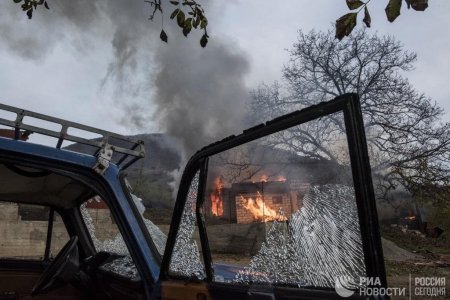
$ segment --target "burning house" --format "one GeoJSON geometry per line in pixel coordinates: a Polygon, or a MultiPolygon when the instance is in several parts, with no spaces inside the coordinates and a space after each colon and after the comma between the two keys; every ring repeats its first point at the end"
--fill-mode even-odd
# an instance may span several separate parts
{"type": "Polygon", "coordinates": [[[204,207],[204,214],[210,224],[228,223],[233,224],[248,224],[256,222],[286,221],[303,206],[303,198],[312,185],[320,185],[332,183],[341,183],[349,179],[350,170],[331,161],[302,158],[288,151],[259,144],[233,149],[210,158],[208,164],[208,177],[206,185],[204,207]]]}
{"type": "Polygon", "coordinates": [[[281,221],[286,220],[298,207],[297,201],[292,201],[288,184],[284,181],[263,182],[263,181],[259,183],[235,183],[232,185],[233,197],[231,201],[235,202],[237,223],[250,223],[256,221],[263,221],[263,222],[276,220],[281,221]]]}
{"type": "Polygon", "coordinates": [[[293,181],[289,181],[282,177],[271,180],[264,178],[258,182],[252,181],[248,181],[233,183],[228,187],[224,184],[224,180],[220,176],[214,180],[214,185],[206,192],[209,197],[209,201],[205,201],[206,215],[210,220],[215,220],[218,222],[222,222],[243,224],[255,222],[285,221],[296,211],[302,206],[302,198],[308,189],[310,184],[304,184],[293,181]]]}

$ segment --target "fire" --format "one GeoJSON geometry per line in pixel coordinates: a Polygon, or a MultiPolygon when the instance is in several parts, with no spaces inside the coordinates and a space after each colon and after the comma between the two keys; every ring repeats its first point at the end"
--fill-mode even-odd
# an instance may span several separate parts
{"type": "MultiPolygon", "coordinates": [[[[285,176],[279,175],[274,178],[273,176],[269,176],[264,174],[259,177],[259,182],[261,182],[265,183],[269,181],[285,182],[287,180],[285,176]]],[[[251,181],[254,182],[256,181],[251,181]]]]}
{"type": "Polygon", "coordinates": [[[273,221],[285,221],[288,219],[281,213],[283,212],[278,212],[271,208],[267,206],[262,197],[259,191],[255,199],[251,198],[246,199],[241,194],[240,199],[242,204],[244,208],[251,212],[255,220],[259,220],[264,222],[273,221]]]}
{"type": "Polygon", "coordinates": [[[410,209],[407,217],[404,217],[405,221],[406,220],[412,221],[416,219],[416,217],[412,211],[410,209]]]}
{"type": "Polygon", "coordinates": [[[280,175],[279,177],[278,175],[275,181],[281,182],[285,182],[287,180],[286,177],[280,175]]]}
{"type": "Polygon", "coordinates": [[[223,214],[223,200],[222,196],[223,182],[221,177],[218,177],[215,181],[215,186],[214,190],[211,194],[210,196],[211,202],[211,210],[213,215],[216,216],[222,216],[223,214]]]}

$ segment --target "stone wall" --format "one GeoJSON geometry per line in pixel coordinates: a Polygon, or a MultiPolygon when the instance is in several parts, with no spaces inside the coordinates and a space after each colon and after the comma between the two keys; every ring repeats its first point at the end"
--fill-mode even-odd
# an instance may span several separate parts
{"type": "MultiPolygon", "coordinates": [[[[236,224],[206,225],[209,245],[212,253],[231,254],[237,254],[254,255],[260,248],[265,239],[266,232],[271,228],[272,224],[270,221],[265,223],[236,224]]],[[[193,237],[199,248],[201,244],[197,228],[194,233],[193,237]]],[[[169,229],[169,225],[157,225],[167,236],[169,229]]]]}
{"type": "MultiPolygon", "coordinates": [[[[0,257],[40,259],[44,257],[46,242],[48,223],[47,221],[23,221],[18,219],[16,220],[0,220],[0,257]]],[[[53,229],[51,251],[51,255],[55,256],[63,246],[69,239],[65,227],[61,220],[55,220],[53,229]]]]}
{"type": "MultiPolygon", "coordinates": [[[[0,202],[0,257],[8,257],[41,259],[44,255],[47,233],[48,221],[25,221],[20,218],[17,205],[6,205],[0,202]]],[[[265,238],[266,231],[270,228],[271,223],[230,224],[207,225],[207,231],[211,253],[240,254],[254,254],[260,249],[261,245],[265,238]]],[[[118,233],[118,228],[111,218],[109,210],[99,209],[88,209],[92,218],[92,222],[96,228],[96,236],[101,241],[108,239],[114,239],[118,233]]],[[[51,252],[54,257],[69,239],[64,225],[60,217],[56,217],[54,221],[51,252]]],[[[157,225],[167,236],[170,225],[157,225]]],[[[194,230],[194,238],[200,248],[200,241],[198,230],[194,230]]]]}
{"type": "MultiPolygon", "coordinates": [[[[44,256],[46,244],[48,225],[48,221],[34,221],[22,220],[19,214],[19,208],[17,204],[3,203],[0,202],[0,257],[9,258],[19,258],[42,259],[44,256]]],[[[96,236],[101,241],[108,239],[114,239],[118,233],[117,227],[112,220],[109,209],[88,209],[92,218],[93,223],[96,228],[96,236]]],[[[58,214],[55,214],[53,229],[50,255],[54,257],[69,239],[65,226],[58,214]]]]}

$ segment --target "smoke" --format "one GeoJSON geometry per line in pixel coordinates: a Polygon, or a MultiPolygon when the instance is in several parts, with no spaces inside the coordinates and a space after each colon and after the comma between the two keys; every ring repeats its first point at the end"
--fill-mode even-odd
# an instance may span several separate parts
{"type": "Polygon", "coordinates": [[[147,21],[151,7],[143,1],[130,1],[84,0],[80,1],[52,0],[48,11],[42,7],[35,11],[32,20],[28,20],[18,5],[12,2],[2,4],[0,15],[0,29],[2,45],[20,57],[31,60],[39,60],[49,58],[54,47],[62,43],[70,43],[78,54],[84,55],[100,44],[109,43],[113,54],[103,80],[99,84],[99,88],[111,87],[114,91],[114,105],[119,105],[123,111],[123,119],[121,123],[133,129],[148,127],[150,123],[157,121],[160,130],[173,136],[183,149],[184,156],[188,157],[197,149],[215,140],[236,132],[242,130],[245,109],[244,104],[248,97],[247,89],[244,84],[244,78],[250,69],[247,58],[232,41],[223,36],[214,36],[213,20],[218,20],[223,12],[221,4],[203,3],[210,21],[209,32],[211,38],[206,48],[202,49],[199,44],[200,33],[193,31],[188,39],[184,38],[176,24],[167,18],[174,6],[166,5],[164,30],[169,34],[169,44],[162,43],[159,39],[161,17],[157,14],[154,22],[147,21]]]}
{"type": "Polygon", "coordinates": [[[197,45],[189,43],[189,47],[183,47],[186,41],[178,40],[163,51],[158,52],[156,57],[159,61],[164,62],[156,77],[155,83],[156,89],[156,96],[154,100],[158,108],[156,115],[162,127],[170,134],[179,139],[188,155],[192,154],[195,150],[219,137],[224,137],[242,128],[245,110],[244,101],[249,96],[243,82],[243,77],[248,70],[248,63],[243,55],[230,50],[224,43],[215,40],[205,49],[199,49],[197,45]],[[185,50],[189,55],[182,55],[185,50]]]}
{"type": "Polygon", "coordinates": [[[170,136],[175,137],[183,150],[183,159],[180,170],[173,173],[174,181],[171,185],[174,191],[177,191],[182,170],[187,160],[196,150],[216,140],[237,132],[243,129],[245,113],[245,102],[249,95],[244,84],[244,77],[249,69],[249,65],[244,55],[238,52],[233,51],[223,42],[214,39],[205,49],[200,49],[197,40],[188,43],[181,39],[170,44],[165,51],[158,51],[156,56],[157,60],[163,62],[155,79],[156,95],[153,103],[158,107],[154,115],[158,122],[170,136]],[[184,50],[189,55],[182,55],[184,50]]]}

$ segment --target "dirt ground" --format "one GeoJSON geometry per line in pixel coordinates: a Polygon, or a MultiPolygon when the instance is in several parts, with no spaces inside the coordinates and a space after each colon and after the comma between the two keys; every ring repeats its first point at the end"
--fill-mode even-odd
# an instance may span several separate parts
{"type": "MultiPolygon", "coordinates": [[[[406,288],[406,295],[402,297],[391,297],[392,299],[428,299],[433,300],[450,299],[450,262],[450,249],[445,241],[428,238],[421,236],[414,232],[401,232],[400,230],[389,228],[388,234],[384,234],[382,240],[388,286],[392,288],[406,288]],[[440,278],[445,277],[446,287],[446,296],[415,296],[415,277],[433,277],[440,278]],[[410,290],[413,296],[409,297],[410,290]]],[[[244,267],[249,265],[251,259],[251,255],[237,254],[224,254],[212,253],[214,263],[221,263],[244,267]]]]}
{"type": "Polygon", "coordinates": [[[410,273],[411,275],[411,292],[413,295],[409,298],[409,296],[402,297],[392,297],[392,299],[422,299],[439,300],[444,299],[450,299],[450,295],[449,284],[447,283],[450,278],[450,268],[448,267],[437,268],[429,267],[418,266],[411,262],[394,262],[386,261],[385,264],[387,273],[387,277],[388,287],[406,288],[407,294],[409,295],[410,273]],[[446,277],[446,295],[438,297],[414,296],[415,285],[414,284],[415,277],[446,277]]]}
{"type": "Polygon", "coordinates": [[[406,288],[408,296],[402,297],[392,297],[392,299],[450,299],[450,287],[449,283],[450,275],[450,246],[448,241],[444,238],[432,238],[426,237],[414,231],[403,231],[399,228],[385,227],[382,230],[382,239],[388,287],[406,288]],[[430,277],[445,278],[446,285],[445,296],[415,296],[415,277],[430,277]],[[410,284],[411,279],[411,298],[409,298],[410,284]]]}
{"type": "Polygon", "coordinates": [[[212,254],[213,261],[216,263],[220,263],[233,265],[241,267],[244,267],[249,265],[251,258],[250,256],[245,256],[234,254],[212,254]]]}

